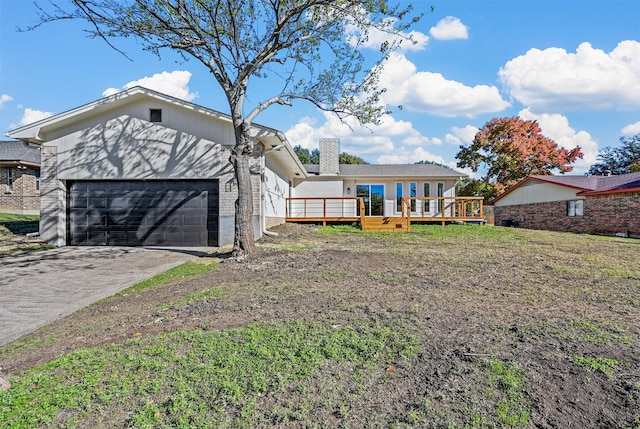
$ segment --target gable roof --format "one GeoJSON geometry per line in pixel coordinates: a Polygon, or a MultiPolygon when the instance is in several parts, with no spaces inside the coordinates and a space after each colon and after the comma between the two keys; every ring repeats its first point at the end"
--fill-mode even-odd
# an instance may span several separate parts
{"type": "Polygon", "coordinates": [[[578,190],[577,195],[583,196],[622,192],[633,192],[640,191],[640,173],[628,173],[630,174],[605,176],[584,176],[568,175],[564,176],[538,175],[529,176],[519,182],[506,190],[500,195],[490,202],[492,204],[501,199],[528,181],[536,181],[553,184],[578,190]]]}
{"type": "MultiPolygon", "coordinates": [[[[116,109],[140,99],[149,98],[166,102],[203,115],[232,124],[232,120],[230,115],[189,102],[143,87],[137,86],[52,116],[7,132],[6,136],[25,142],[41,144],[45,141],[46,132],[62,128],[76,122],[89,115],[94,115],[116,109]]],[[[278,150],[268,151],[267,157],[286,166],[297,176],[306,176],[306,172],[290,144],[281,132],[275,129],[258,124],[252,122],[252,130],[257,140],[261,142],[266,149],[278,148],[278,150]]]]}
{"type": "MultiPolygon", "coordinates": [[[[5,133],[7,136],[15,139],[39,144],[43,142],[42,133],[50,129],[57,129],[74,122],[87,115],[100,113],[106,111],[112,110],[142,98],[150,98],[170,103],[195,112],[231,123],[231,116],[227,114],[189,102],[144,87],[136,86],[131,88],[58,114],[40,120],[5,133]]],[[[253,123],[252,126],[259,135],[266,133],[275,135],[279,132],[272,128],[253,123]]]]}
{"type": "MultiPolygon", "coordinates": [[[[427,176],[432,177],[452,178],[461,179],[469,176],[465,174],[436,164],[339,164],[339,175],[334,177],[425,177],[427,176]]],[[[310,175],[319,175],[319,164],[305,164],[304,167],[310,175]]]]}
{"type": "Polygon", "coordinates": [[[0,141],[0,163],[8,163],[25,164],[35,166],[40,166],[40,149],[38,146],[18,141],[0,141]]]}

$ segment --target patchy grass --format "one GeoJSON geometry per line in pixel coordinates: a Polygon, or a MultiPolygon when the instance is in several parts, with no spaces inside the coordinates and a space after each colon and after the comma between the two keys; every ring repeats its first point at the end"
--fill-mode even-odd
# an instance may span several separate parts
{"type": "Polygon", "coordinates": [[[203,274],[218,267],[220,263],[219,259],[201,258],[181,264],[151,278],[135,284],[118,293],[124,296],[135,293],[139,293],[149,288],[152,288],[170,281],[183,280],[189,277],[203,274]]]}
{"type": "Polygon", "coordinates": [[[572,361],[582,367],[584,367],[593,372],[600,372],[606,375],[610,378],[614,377],[614,371],[620,364],[619,360],[601,357],[583,356],[573,356],[571,359],[572,361]]]}
{"type": "Polygon", "coordinates": [[[138,427],[303,428],[338,427],[402,428],[613,427],[637,429],[640,414],[640,256],[638,240],[478,226],[418,226],[410,233],[369,234],[350,227],[315,227],[288,225],[276,230],[280,236],[263,238],[258,256],[241,261],[229,259],[211,269],[192,266],[115,296],[0,348],[0,365],[15,386],[8,394],[0,394],[1,415],[17,427],[138,427]]]}
{"type": "MultiPolygon", "coordinates": [[[[15,381],[12,389],[3,395],[0,404],[0,420],[11,428],[31,428],[46,425],[69,427],[87,427],[101,424],[102,420],[117,415],[128,427],[254,427],[258,423],[265,423],[265,416],[256,416],[256,405],[265,398],[288,389],[295,383],[310,378],[332,378],[331,365],[348,363],[359,371],[359,377],[384,372],[390,363],[399,362],[415,354],[419,346],[415,337],[384,327],[372,327],[360,322],[342,328],[302,321],[283,324],[261,323],[226,331],[180,331],[159,337],[137,338],[121,345],[79,350],[28,371],[15,381]]],[[[303,407],[296,411],[302,419],[308,410],[303,407]]]]}
{"type": "Polygon", "coordinates": [[[527,426],[530,420],[530,405],[524,396],[524,390],[523,371],[518,368],[515,364],[503,362],[495,358],[486,359],[487,373],[490,382],[490,386],[486,393],[491,397],[496,397],[497,401],[495,407],[495,412],[497,416],[497,421],[501,427],[522,428],[527,426]]]}

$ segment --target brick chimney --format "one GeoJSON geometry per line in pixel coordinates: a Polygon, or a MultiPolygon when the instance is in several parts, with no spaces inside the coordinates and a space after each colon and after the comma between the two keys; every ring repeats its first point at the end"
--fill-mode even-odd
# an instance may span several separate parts
{"type": "Polygon", "coordinates": [[[339,175],[339,139],[325,138],[319,140],[320,161],[319,166],[319,171],[320,175],[339,175]]]}

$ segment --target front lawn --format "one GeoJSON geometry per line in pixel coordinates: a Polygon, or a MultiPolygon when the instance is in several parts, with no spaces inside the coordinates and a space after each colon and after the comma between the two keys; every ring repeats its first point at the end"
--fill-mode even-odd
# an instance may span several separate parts
{"type": "Polygon", "coordinates": [[[343,427],[406,428],[528,428],[533,427],[640,428],[640,244],[639,240],[479,226],[424,226],[407,233],[364,233],[354,228],[319,228],[291,224],[277,228],[278,238],[266,237],[260,244],[261,254],[241,262],[219,255],[220,265],[183,267],[178,275],[170,275],[129,289],[0,348],[0,366],[14,385],[0,396],[0,419],[9,427],[110,427],[331,428],[343,427]]]}

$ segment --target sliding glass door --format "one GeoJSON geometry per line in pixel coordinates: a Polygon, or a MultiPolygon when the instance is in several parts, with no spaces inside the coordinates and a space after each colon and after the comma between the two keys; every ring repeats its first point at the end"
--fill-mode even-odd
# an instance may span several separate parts
{"type": "Polygon", "coordinates": [[[358,184],[356,187],[356,197],[362,197],[364,201],[365,211],[365,216],[384,216],[384,185],[375,185],[363,184],[365,185],[358,184]]]}

